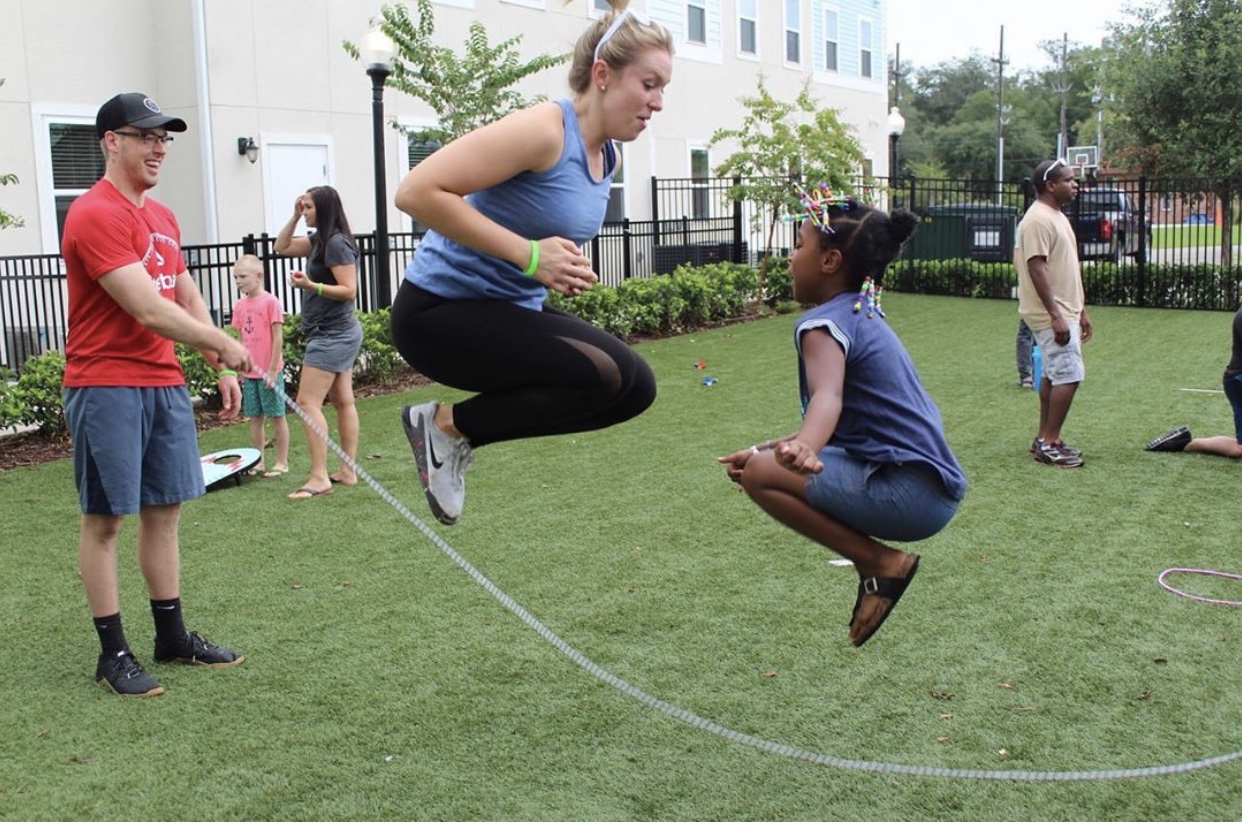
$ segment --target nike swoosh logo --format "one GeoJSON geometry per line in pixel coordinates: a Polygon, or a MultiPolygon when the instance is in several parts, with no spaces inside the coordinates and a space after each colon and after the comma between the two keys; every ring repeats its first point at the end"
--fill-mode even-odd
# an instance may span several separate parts
{"type": "MultiPolygon", "coordinates": [[[[428,436],[428,450],[432,466],[438,470],[443,467],[443,462],[438,459],[434,450],[434,442],[432,438],[428,436]]],[[[430,426],[435,424],[424,420],[424,425],[430,426]]]]}

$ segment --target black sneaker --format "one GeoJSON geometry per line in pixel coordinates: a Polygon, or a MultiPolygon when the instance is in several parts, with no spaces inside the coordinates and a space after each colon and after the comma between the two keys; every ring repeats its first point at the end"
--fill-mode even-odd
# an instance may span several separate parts
{"type": "Polygon", "coordinates": [[[238,652],[211,644],[196,632],[191,632],[181,640],[166,644],[157,639],[154,656],[155,660],[160,663],[180,663],[217,668],[225,668],[239,665],[244,662],[245,656],[238,652]]]}
{"type": "Polygon", "coordinates": [[[1038,462],[1062,468],[1080,468],[1084,463],[1082,455],[1075,450],[1070,450],[1065,447],[1036,440],[1033,450],[1034,459],[1038,462]]]}
{"type": "Polygon", "coordinates": [[[1166,452],[1182,452],[1193,438],[1189,428],[1185,426],[1181,426],[1163,434],[1148,442],[1145,448],[1147,451],[1166,452]]]}
{"type": "MultiPolygon", "coordinates": [[[[1063,453],[1081,458],[1083,454],[1081,450],[1069,447],[1062,442],[1055,442],[1051,445],[1063,453]]],[[[1043,442],[1040,438],[1035,438],[1029,450],[1030,454],[1035,455],[1040,446],[1043,442]]]]}
{"type": "Polygon", "coordinates": [[[114,693],[126,697],[151,697],[163,694],[164,690],[157,680],[150,676],[130,651],[126,649],[115,653],[103,653],[99,656],[95,678],[97,683],[106,687],[114,693]]]}

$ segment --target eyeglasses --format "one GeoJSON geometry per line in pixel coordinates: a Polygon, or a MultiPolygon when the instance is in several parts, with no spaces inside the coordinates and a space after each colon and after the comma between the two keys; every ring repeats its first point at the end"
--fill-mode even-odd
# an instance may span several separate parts
{"type": "Polygon", "coordinates": [[[157,142],[166,146],[174,141],[175,138],[171,135],[159,135],[149,132],[140,133],[121,131],[117,130],[112,133],[122,136],[140,139],[146,147],[150,148],[154,146],[157,142]]]}
{"type": "Polygon", "coordinates": [[[627,8],[618,15],[602,36],[594,49],[593,60],[598,61],[603,47],[617,32],[629,17],[633,17],[638,24],[648,26],[652,25],[652,20],[645,15],[627,8]]]}
{"type": "Polygon", "coordinates": [[[1050,173],[1059,166],[1069,165],[1064,159],[1056,159],[1046,170],[1043,176],[1043,182],[1047,183],[1050,173]]]}

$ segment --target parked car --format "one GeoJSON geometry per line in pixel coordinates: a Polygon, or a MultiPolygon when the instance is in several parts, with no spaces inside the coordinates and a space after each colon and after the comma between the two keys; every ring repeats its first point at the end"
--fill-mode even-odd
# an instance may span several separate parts
{"type": "Polygon", "coordinates": [[[1073,225],[1078,242],[1080,260],[1105,260],[1120,264],[1127,255],[1138,261],[1143,249],[1143,235],[1146,231],[1150,243],[1149,227],[1143,226],[1132,197],[1125,190],[1107,187],[1080,188],[1077,198],[1064,208],[1073,225]]]}
{"type": "Polygon", "coordinates": [[[1197,212],[1189,215],[1184,221],[1184,225],[1201,225],[1210,224],[1213,222],[1207,213],[1197,212]]]}

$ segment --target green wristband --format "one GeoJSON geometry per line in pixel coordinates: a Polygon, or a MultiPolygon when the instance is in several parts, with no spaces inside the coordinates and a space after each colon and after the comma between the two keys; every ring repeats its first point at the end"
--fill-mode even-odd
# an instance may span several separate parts
{"type": "Polygon", "coordinates": [[[323,283],[318,283],[316,286],[316,296],[323,296],[324,287],[323,283]]]}
{"type": "Polygon", "coordinates": [[[218,371],[218,377],[224,377],[228,376],[237,377],[237,372],[234,370],[225,368],[218,371]]]}
{"type": "Polygon", "coordinates": [[[530,239],[531,251],[530,261],[527,267],[522,273],[528,277],[533,277],[538,268],[540,257],[540,253],[538,241],[530,239]]]}

